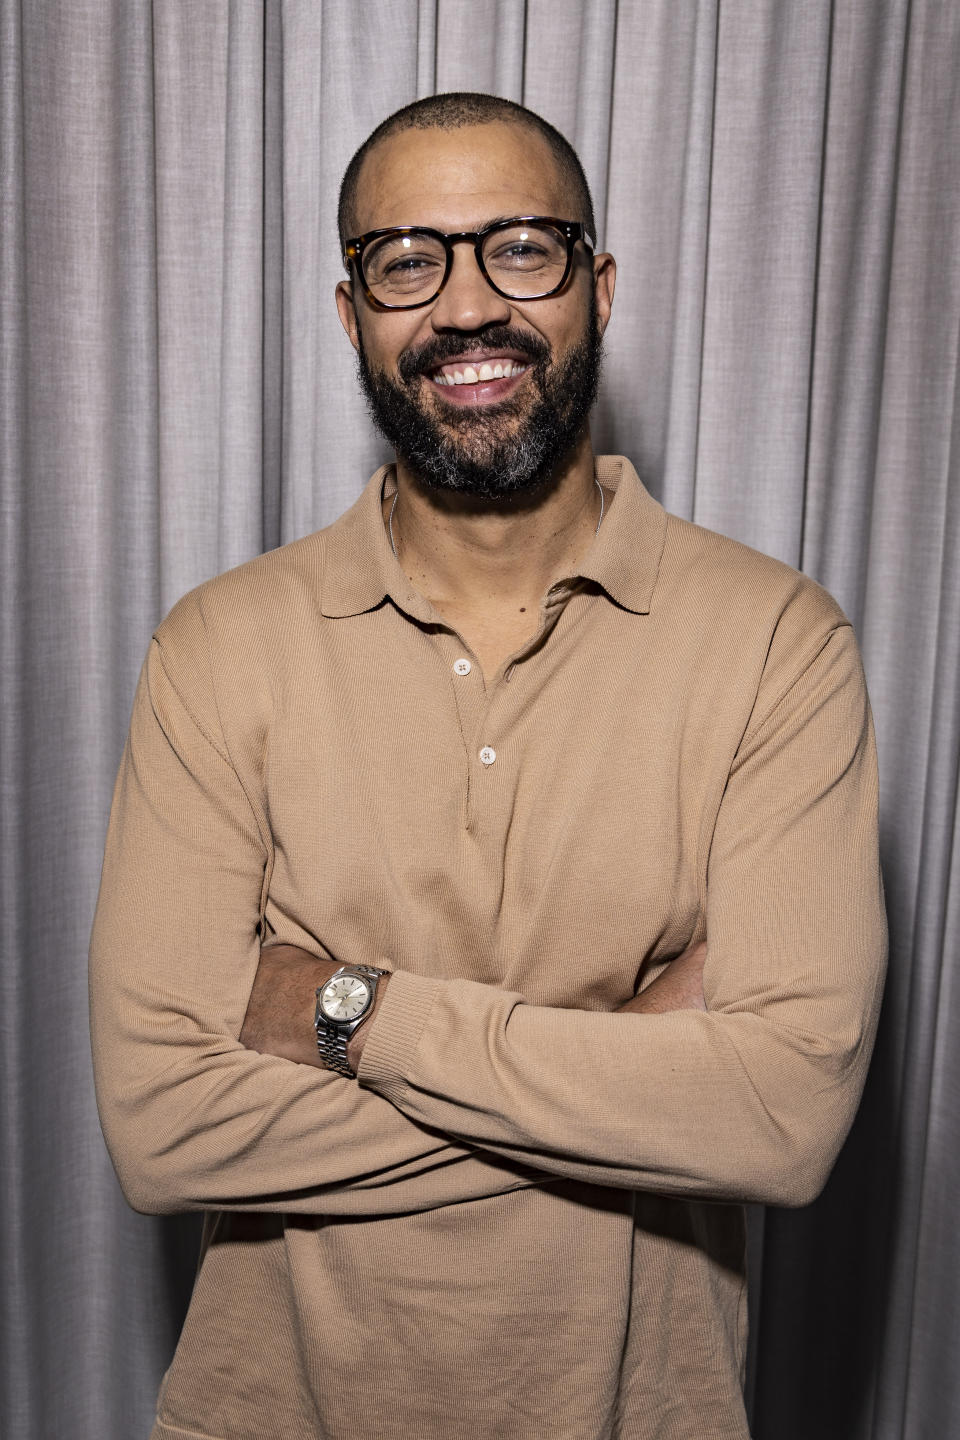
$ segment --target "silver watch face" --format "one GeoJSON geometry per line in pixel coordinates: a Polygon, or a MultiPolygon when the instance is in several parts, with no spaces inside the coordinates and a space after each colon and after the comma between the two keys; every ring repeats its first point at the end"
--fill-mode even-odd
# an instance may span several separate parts
{"type": "Polygon", "coordinates": [[[364,978],[354,974],[333,977],[323,986],[320,994],[319,1007],[323,1015],[333,1022],[348,1023],[360,1017],[369,1006],[372,996],[372,988],[364,978]]]}

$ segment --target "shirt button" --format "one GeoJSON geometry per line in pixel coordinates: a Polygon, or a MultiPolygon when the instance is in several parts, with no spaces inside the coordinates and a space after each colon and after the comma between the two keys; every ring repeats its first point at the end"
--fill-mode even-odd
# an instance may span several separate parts
{"type": "Polygon", "coordinates": [[[496,752],[492,747],[486,746],[479,751],[479,757],[482,763],[486,766],[492,765],[496,759],[496,752]]]}
{"type": "Polygon", "coordinates": [[[470,661],[465,658],[459,658],[454,662],[453,669],[457,675],[464,676],[470,673],[472,667],[470,661]]]}

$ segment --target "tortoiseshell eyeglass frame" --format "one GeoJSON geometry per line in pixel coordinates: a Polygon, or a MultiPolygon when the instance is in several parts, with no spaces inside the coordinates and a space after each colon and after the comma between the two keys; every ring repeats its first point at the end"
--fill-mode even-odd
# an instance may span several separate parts
{"type": "Polygon", "coordinates": [[[545,298],[558,294],[566,285],[572,270],[575,246],[579,240],[592,255],[595,250],[595,243],[582,223],[546,216],[518,216],[495,221],[475,232],[445,233],[426,226],[402,226],[377,229],[347,240],[344,249],[344,264],[348,271],[353,262],[365,295],[372,308],[384,311],[417,309],[430,304],[440,295],[450,275],[453,261],[453,245],[467,241],[473,244],[478,268],[491,289],[505,299],[523,302],[545,298]],[[483,241],[492,233],[514,227],[521,224],[548,225],[556,230],[566,242],[567,252],[565,269],[559,283],[538,294],[511,295],[495,284],[487,272],[482,255],[483,241]],[[363,251],[373,241],[393,234],[401,236],[419,234],[431,237],[443,245],[446,257],[444,274],[437,288],[427,297],[409,304],[392,305],[378,299],[367,284],[362,261],[363,251]]]}

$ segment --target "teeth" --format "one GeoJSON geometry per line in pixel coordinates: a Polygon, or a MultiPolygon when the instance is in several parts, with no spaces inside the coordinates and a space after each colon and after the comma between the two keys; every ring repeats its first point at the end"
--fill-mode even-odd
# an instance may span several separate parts
{"type": "Polygon", "coordinates": [[[468,365],[459,368],[451,366],[442,368],[433,373],[432,378],[435,383],[442,385],[452,385],[475,384],[502,378],[509,378],[522,373],[528,367],[521,363],[507,360],[502,362],[498,361],[493,364],[487,361],[481,362],[478,368],[468,365]]]}

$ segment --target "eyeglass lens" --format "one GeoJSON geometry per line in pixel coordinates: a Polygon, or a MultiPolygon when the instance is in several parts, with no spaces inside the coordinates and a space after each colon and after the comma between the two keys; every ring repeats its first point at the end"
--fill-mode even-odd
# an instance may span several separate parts
{"type": "MultiPolygon", "coordinates": [[[[510,298],[538,297],[560,286],[567,266],[568,251],[566,237],[551,226],[519,224],[489,232],[483,239],[481,251],[487,274],[497,288],[510,298]]],[[[363,253],[363,273],[365,282],[374,297],[388,305],[414,304],[436,292],[442,283],[446,267],[446,251],[442,242],[430,234],[414,231],[409,233],[385,235],[374,242],[363,253]]]]}

